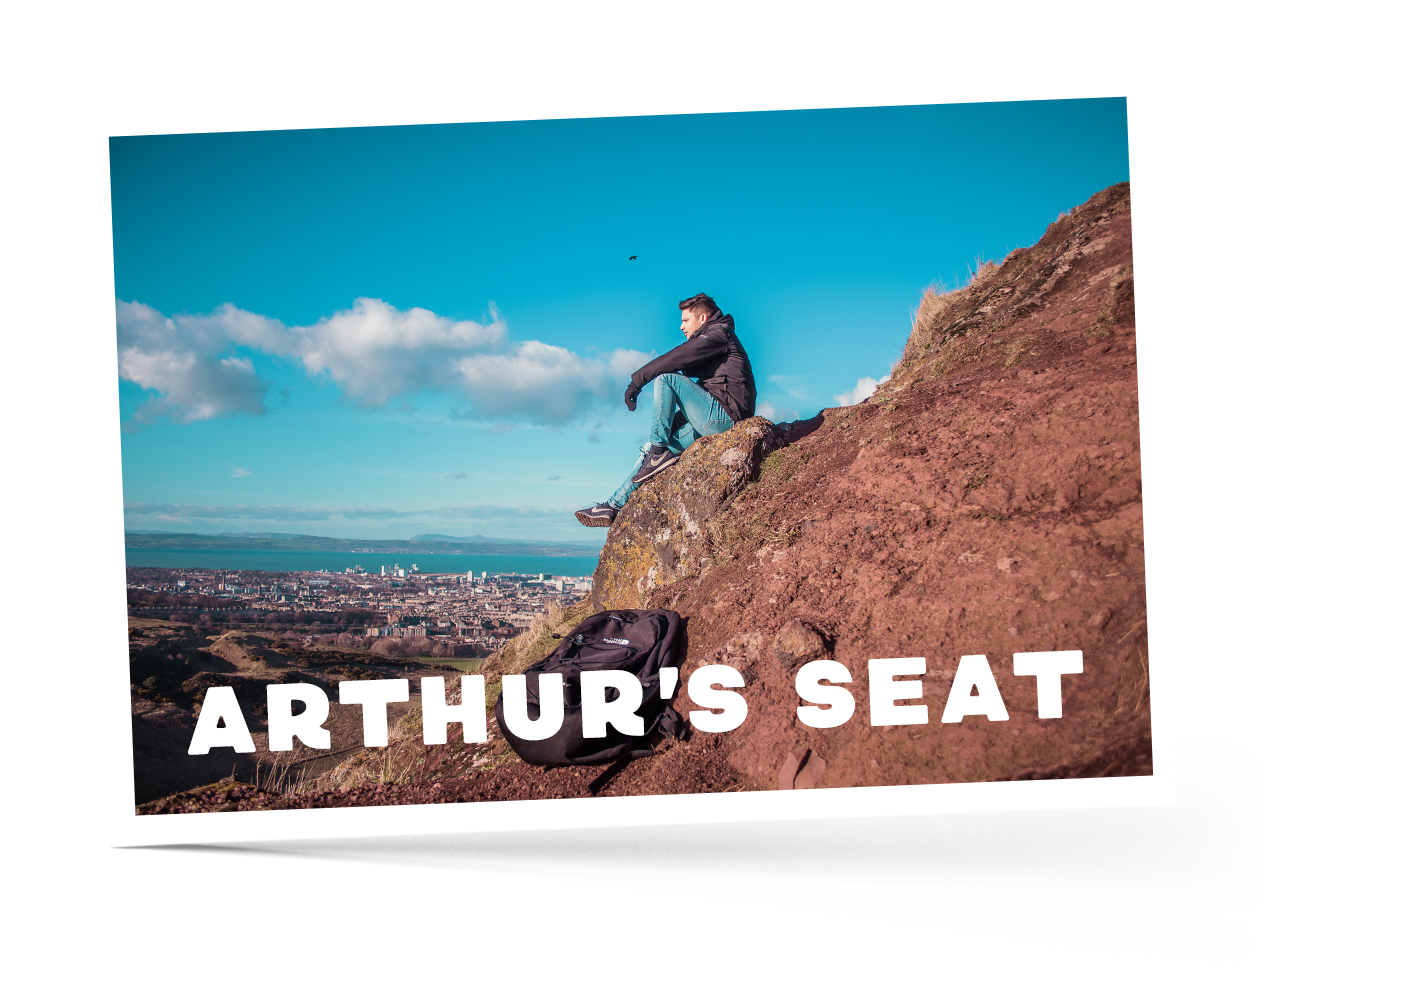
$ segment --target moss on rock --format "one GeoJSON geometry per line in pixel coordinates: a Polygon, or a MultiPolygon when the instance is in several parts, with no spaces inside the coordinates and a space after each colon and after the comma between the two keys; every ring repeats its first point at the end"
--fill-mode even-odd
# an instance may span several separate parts
{"type": "Polygon", "coordinates": [[[783,444],[783,433],[768,419],[756,416],[739,423],[727,431],[695,442],[674,466],[639,487],[616,518],[602,552],[594,578],[593,601],[596,610],[644,607],[653,589],[687,577],[704,574],[727,549],[720,548],[707,523],[729,505],[742,488],[757,477],[764,460],[783,444]]]}

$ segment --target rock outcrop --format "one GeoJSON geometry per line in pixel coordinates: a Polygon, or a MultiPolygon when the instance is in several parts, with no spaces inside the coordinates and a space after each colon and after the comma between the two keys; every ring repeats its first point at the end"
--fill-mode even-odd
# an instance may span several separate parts
{"type": "Polygon", "coordinates": [[[766,458],[784,442],[785,432],[764,417],[753,417],[720,434],[696,441],[675,465],[636,490],[618,516],[605,543],[594,578],[594,603],[597,610],[644,607],[657,588],[706,573],[713,565],[722,538],[718,527],[729,504],[745,485],[756,478],[766,458]]]}

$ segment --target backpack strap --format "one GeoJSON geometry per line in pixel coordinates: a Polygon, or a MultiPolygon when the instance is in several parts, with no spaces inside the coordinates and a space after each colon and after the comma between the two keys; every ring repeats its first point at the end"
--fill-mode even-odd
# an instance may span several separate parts
{"type": "Polygon", "coordinates": [[[603,788],[635,758],[641,753],[628,752],[617,759],[589,784],[588,789],[592,796],[597,796],[599,791],[603,788]]]}
{"type": "Polygon", "coordinates": [[[678,740],[687,740],[692,729],[688,722],[671,706],[667,706],[658,717],[654,726],[667,735],[678,740]]]}
{"type": "MultiPolygon", "coordinates": [[[[657,717],[651,728],[647,730],[647,735],[658,729],[669,737],[682,741],[688,739],[692,729],[688,722],[671,706],[667,706],[657,717]]],[[[632,761],[638,758],[644,758],[655,754],[654,748],[632,750],[620,756],[590,783],[588,788],[591,795],[595,796],[632,761]]]]}
{"type": "MultiPolygon", "coordinates": [[[[668,737],[683,741],[689,738],[692,728],[672,707],[666,707],[656,718],[652,724],[646,731],[643,741],[658,730],[668,737]]],[[[627,753],[628,759],[643,758],[656,754],[655,748],[640,748],[627,753]]]]}

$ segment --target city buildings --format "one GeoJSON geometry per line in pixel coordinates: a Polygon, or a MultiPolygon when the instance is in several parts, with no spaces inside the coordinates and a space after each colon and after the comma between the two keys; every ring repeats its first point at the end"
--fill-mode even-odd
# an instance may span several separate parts
{"type": "Polygon", "coordinates": [[[190,568],[128,568],[130,610],[190,611],[209,616],[212,625],[229,615],[247,616],[252,612],[277,625],[281,614],[317,615],[319,627],[365,638],[398,638],[421,637],[493,650],[554,605],[569,607],[592,589],[592,578],[508,573],[422,573],[413,566],[410,570],[395,566],[370,575],[358,565],[342,573],[246,571],[190,568]]]}

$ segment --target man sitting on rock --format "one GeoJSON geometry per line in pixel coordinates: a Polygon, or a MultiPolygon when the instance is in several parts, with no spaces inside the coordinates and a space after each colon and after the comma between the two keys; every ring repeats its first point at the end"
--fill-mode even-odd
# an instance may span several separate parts
{"type": "Polygon", "coordinates": [[[605,502],[575,513],[578,520],[588,527],[609,527],[633,491],[644,482],[675,463],[686,449],[700,437],[717,434],[754,415],[756,396],[755,383],[748,356],[735,334],[733,317],[722,314],[712,298],[702,293],[680,302],[681,328],[687,341],[634,372],[624,397],[627,409],[635,411],[637,397],[646,384],[655,380],[654,413],[649,441],[643,448],[630,477],[605,502]]]}

